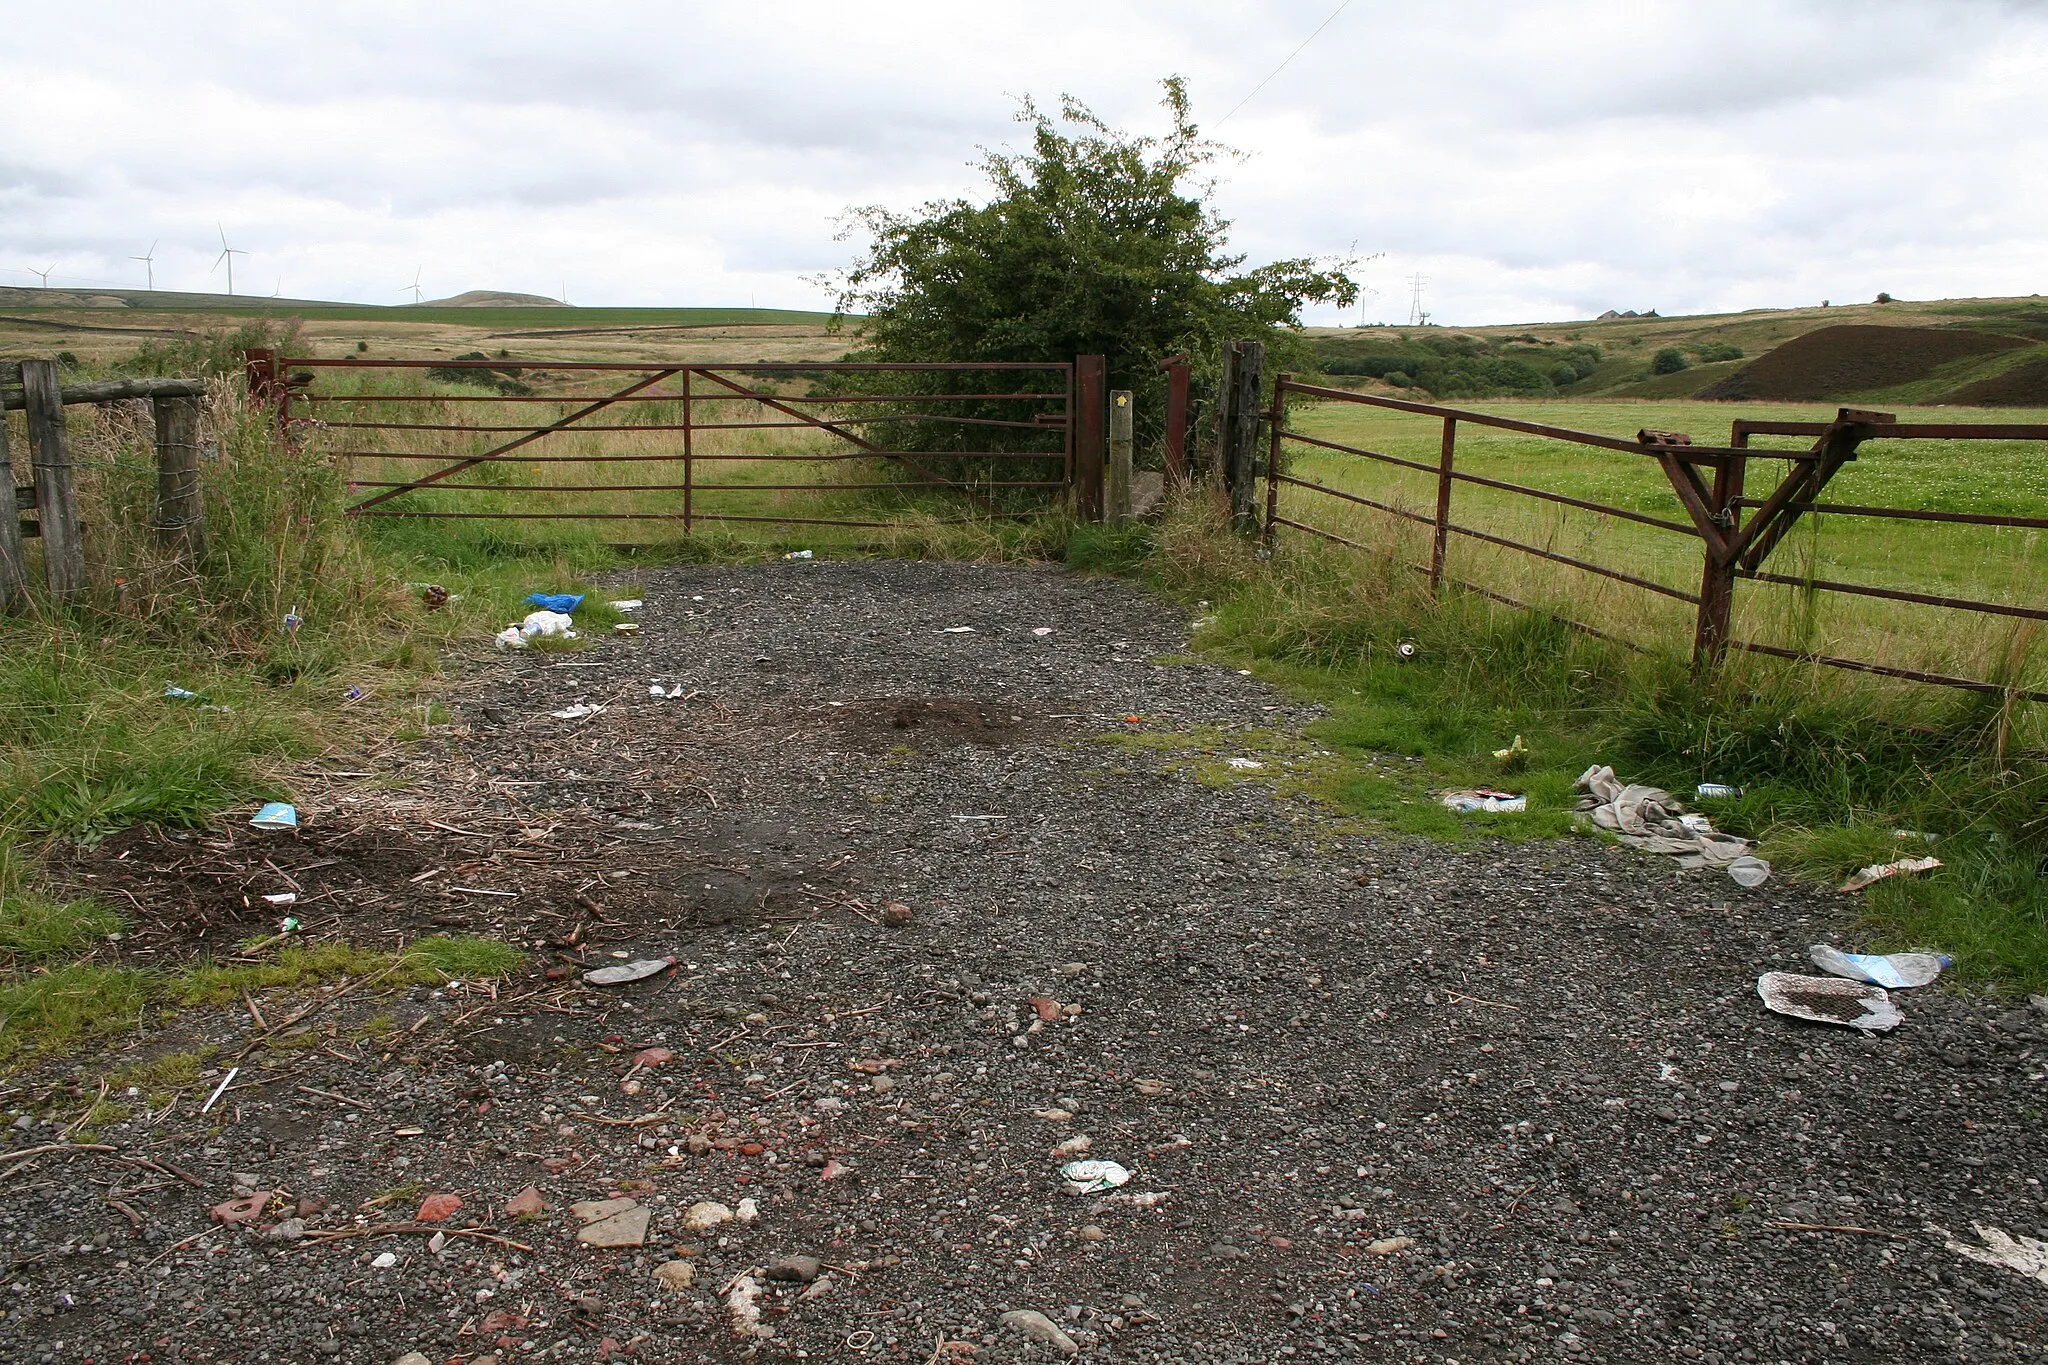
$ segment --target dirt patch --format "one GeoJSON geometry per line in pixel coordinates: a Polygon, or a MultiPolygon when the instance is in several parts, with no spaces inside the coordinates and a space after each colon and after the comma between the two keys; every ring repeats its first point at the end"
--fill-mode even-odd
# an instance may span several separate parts
{"type": "Polygon", "coordinates": [[[1029,706],[1007,699],[986,700],[900,697],[848,703],[828,709],[839,733],[864,749],[906,746],[925,753],[966,744],[997,747],[1020,743],[1053,730],[1057,722],[1047,718],[1035,705],[1029,706]]]}
{"type": "Polygon", "coordinates": [[[1948,396],[1949,403],[1984,406],[2048,406],[2048,355],[2013,366],[2001,373],[1964,386],[1948,396]]]}
{"type": "Polygon", "coordinates": [[[1826,327],[1787,341],[1730,376],[1697,392],[1698,399],[1837,400],[1853,394],[1923,380],[1943,364],[1974,356],[1993,354],[2032,344],[2022,338],[1968,330],[1870,325],[1826,327]]]}

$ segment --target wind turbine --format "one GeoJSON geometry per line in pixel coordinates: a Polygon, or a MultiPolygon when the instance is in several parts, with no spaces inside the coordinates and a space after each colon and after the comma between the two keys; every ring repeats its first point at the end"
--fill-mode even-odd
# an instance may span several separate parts
{"type": "Polygon", "coordinates": [[[54,270],[57,263],[53,262],[51,267],[41,270],[37,270],[33,268],[28,268],[28,272],[38,275],[41,281],[41,287],[47,289],[49,285],[49,277],[54,270]]]}
{"type": "Polygon", "coordinates": [[[216,271],[224,260],[226,262],[228,291],[229,296],[234,296],[233,281],[233,255],[244,255],[248,254],[245,250],[230,248],[224,234],[224,227],[217,224],[223,248],[213,267],[216,271]]]}
{"type": "Polygon", "coordinates": [[[420,277],[424,267],[416,268],[415,280],[410,285],[401,287],[401,292],[408,289],[415,294],[414,305],[418,306],[421,302],[422,290],[420,284],[420,277]]]}
{"type": "Polygon", "coordinates": [[[153,241],[147,253],[141,256],[132,256],[128,259],[140,261],[146,264],[147,278],[147,288],[153,292],[153,253],[157,242],[153,241]]]}

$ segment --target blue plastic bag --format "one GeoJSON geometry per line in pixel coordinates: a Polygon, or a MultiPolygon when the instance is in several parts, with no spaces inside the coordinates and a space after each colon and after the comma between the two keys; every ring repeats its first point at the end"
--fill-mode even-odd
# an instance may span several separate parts
{"type": "Polygon", "coordinates": [[[543,609],[567,614],[572,613],[579,607],[584,598],[583,594],[553,594],[535,593],[528,596],[527,602],[543,609]]]}

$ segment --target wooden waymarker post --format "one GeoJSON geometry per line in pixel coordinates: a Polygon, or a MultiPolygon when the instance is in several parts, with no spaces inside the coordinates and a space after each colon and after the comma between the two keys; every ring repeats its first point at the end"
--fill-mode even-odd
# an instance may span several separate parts
{"type": "Polygon", "coordinates": [[[198,435],[199,399],[191,397],[157,397],[152,399],[158,472],[155,517],[155,527],[160,545],[195,562],[205,553],[205,532],[198,435]]]}
{"type": "Polygon", "coordinates": [[[60,602],[80,595],[86,587],[86,568],[78,521],[62,393],[56,363],[48,360],[23,360],[21,370],[29,440],[34,465],[38,518],[44,548],[47,583],[52,597],[60,602]]]}
{"type": "Polygon", "coordinates": [[[1132,490],[1133,456],[1133,404],[1131,390],[1111,391],[1109,409],[1109,458],[1106,473],[1107,511],[1110,524],[1121,526],[1129,524],[1133,517],[1132,490]]]}

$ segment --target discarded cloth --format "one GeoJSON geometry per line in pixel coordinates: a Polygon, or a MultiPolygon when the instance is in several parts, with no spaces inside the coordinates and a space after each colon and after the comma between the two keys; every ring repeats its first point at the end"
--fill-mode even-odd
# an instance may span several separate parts
{"type": "Polygon", "coordinates": [[[1588,768],[1575,783],[1586,794],[1578,804],[1597,827],[1613,833],[1619,842],[1650,852],[1675,856],[1683,868],[1724,867],[1749,854],[1750,841],[1713,830],[1706,817],[1687,814],[1683,803],[1667,791],[1646,785],[1621,783],[1610,766],[1596,765],[1588,768]]]}

